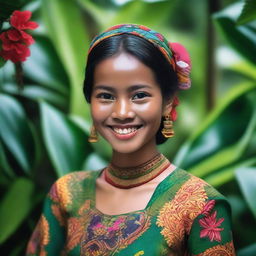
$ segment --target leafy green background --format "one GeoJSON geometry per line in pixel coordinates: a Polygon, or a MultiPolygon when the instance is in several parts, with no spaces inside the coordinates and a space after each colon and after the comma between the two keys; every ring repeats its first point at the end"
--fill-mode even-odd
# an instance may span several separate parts
{"type": "Polygon", "coordinates": [[[179,118],[175,125],[176,136],[158,148],[175,164],[204,179],[213,185],[229,199],[233,213],[233,234],[238,256],[256,255],[256,205],[255,201],[256,193],[256,6],[256,0],[235,1],[231,0],[206,1],[192,0],[153,1],[69,0],[0,0],[0,30],[6,30],[6,20],[14,9],[29,10],[33,12],[33,19],[39,23],[40,27],[32,33],[37,43],[31,46],[32,56],[23,64],[24,80],[24,89],[21,91],[15,80],[15,66],[11,63],[0,60],[0,222],[0,249],[6,256],[24,255],[25,247],[40,214],[43,200],[52,183],[59,177],[71,171],[86,169],[98,169],[104,166],[110,158],[111,148],[102,138],[96,145],[90,145],[87,141],[90,124],[89,108],[83,97],[82,88],[87,49],[92,38],[99,32],[112,25],[120,23],[136,23],[143,24],[163,33],[172,42],[178,41],[185,45],[191,54],[192,62],[192,90],[180,93],[179,118]]]}

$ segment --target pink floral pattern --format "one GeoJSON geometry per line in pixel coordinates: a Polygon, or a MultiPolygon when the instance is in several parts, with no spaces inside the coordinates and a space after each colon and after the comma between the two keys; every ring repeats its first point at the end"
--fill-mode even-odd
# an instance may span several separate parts
{"type": "Polygon", "coordinates": [[[224,229],[219,227],[224,220],[224,218],[216,219],[217,211],[215,211],[210,215],[205,217],[199,220],[200,226],[203,227],[203,228],[200,233],[200,238],[207,237],[209,238],[211,242],[214,241],[221,242],[221,236],[220,232],[224,230],[224,229]]]}

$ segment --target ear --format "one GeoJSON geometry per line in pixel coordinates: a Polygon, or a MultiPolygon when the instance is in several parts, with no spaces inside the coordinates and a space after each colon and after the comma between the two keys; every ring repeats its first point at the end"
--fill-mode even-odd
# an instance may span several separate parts
{"type": "Polygon", "coordinates": [[[171,99],[167,100],[164,104],[163,108],[163,112],[162,115],[164,116],[170,114],[171,111],[173,107],[172,104],[173,106],[173,99],[171,99]]]}

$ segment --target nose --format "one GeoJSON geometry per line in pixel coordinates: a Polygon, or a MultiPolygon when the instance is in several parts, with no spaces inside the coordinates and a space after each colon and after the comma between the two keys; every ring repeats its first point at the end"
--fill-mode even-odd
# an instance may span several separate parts
{"type": "Polygon", "coordinates": [[[119,99],[121,100],[117,100],[114,105],[112,114],[112,118],[123,120],[128,119],[134,118],[135,114],[135,113],[132,108],[132,102],[128,101],[130,100],[123,99],[119,99]]]}

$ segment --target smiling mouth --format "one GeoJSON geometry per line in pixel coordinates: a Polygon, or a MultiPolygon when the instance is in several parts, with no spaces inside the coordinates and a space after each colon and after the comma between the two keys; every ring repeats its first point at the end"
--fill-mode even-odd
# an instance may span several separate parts
{"type": "Polygon", "coordinates": [[[137,126],[125,128],[116,127],[110,126],[111,129],[116,133],[120,135],[125,135],[130,134],[135,132],[143,126],[141,125],[139,126],[137,126]]]}

